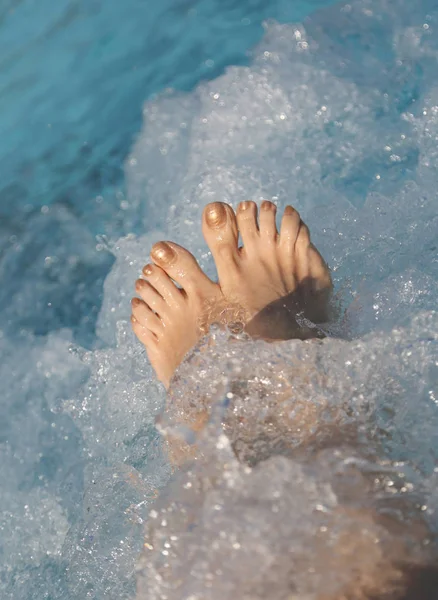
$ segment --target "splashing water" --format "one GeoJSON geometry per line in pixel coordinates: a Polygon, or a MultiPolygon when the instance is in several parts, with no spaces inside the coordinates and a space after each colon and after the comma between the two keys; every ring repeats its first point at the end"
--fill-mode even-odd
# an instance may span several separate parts
{"type": "Polygon", "coordinates": [[[427,358],[436,360],[437,316],[421,315],[407,329],[368,337],[353,343],[337,341],[271,344],[231,340],[218,333],[190,357],[179,373],[168,399],[168,410],[161,425],[175,460],[183,458],[183,469],[150,513],[145,548],[139,567],[138,597],[151,599],[290,598],[322,598],[363,597],[355,588],[363,589],[371,595],[396,588],[400,576],[395,565],[405,562],[411,565],[436,559],[436,550],[431,554],[431,533],[436,525],[436,471],[437,413],[426,391],[431,383],[427,358]],[[199,419],[205,421],[205,410],[211,417],[197,435],[199,419]],[[415,395],[415,411],[411,409],[412,389],[424,389],[415,395]],[[188,463],[195,442],[197,460],[188,463]]]}
{"type": "Polygon", "coordinates": [[[349,580],[350,568],[327,549],[352,538],[349,554],[364,557],[366,538],[351,535],[360,520],[366,534],[380,540],[379,548],[367,557],[371,573],[382,557],[402,549],[414,561],[423,561],[422,530],[406,526],[412,521],[436,530],[437,366],[437,296],[436,202],[438,118],[437,11],[433,2],[381,2],[363,0],[317,12],[301,26],[269,24],[250,66],[229,68],[224,75],[185,94],[169,92],[144,106],[144,124],[125,166],[130,209],[148,233],[140,239],[128,236],[109,246],[116,260],[104,286],[104,303],[98,319],[99,347],[88,351],[74,344],[68,330],[38,338],[29,335],[13,346],[5,334],[0,338],[1,376],[8,411],[1,418],[1,475],[8,484],[0,522],[2,563],[0,590],[3,598],[128,598],[134,595],[135,564],[144,544],[144,527],[148,521],[146,545],[139,569],[138,598],[265,598],[267,586],[272,598],[316,598],[322,582],[334,597],[349,580]],[[314,240],[332,268],[352,342],[330,339],[320,343],[253,344],[216,333],[193,353],[176,378],[162,430],[202,449],[202,460],[190,471],[181,473],[147,516],[172,471],[154,422],[164,403],[164,395],[126,321],[133,284],[153,242],[163,237],[182,243],[195,253],[208,274],[215,274],[199,229],[201,208],[210,200],[238,201],[273,197],[280,209],[293,202],[310,226],[314,240]],[[326,445],[322,424],[355,430],[357,444],[344,444],[338,450],[326,445]],[[211,417],[194,441],[180,421],[207,408],[211,417]],[[374,519],[382,507],[403,527],[394,533],[374,519]],[[313,465],[303,452],[309,430],[320,459],[313,465]],[[397,510],[400,497],[414,504],[413,516],[397,510]],[[292,565],[276,559],[291,553],[298,559],[292,565]],[[376,506],[376,489],[382,504],[376,506]]]}
{"type": "Polygon", "coordinates": [[[200,209],[208,201],[274,198],[281,209],[291,201],[311,226],[314,238],[333,269],[335,281],[346,303],[345,318],[351,336],[368,335],[350,343],[329,340],[321,344],[254,344],[216,339],[183,366],[168,401],[168,412],[163,430],[168,439],[183,439],[171,453],[174,460],[191,456],[194,433],[207,414],[213,415],[200,436],[201,458],[179,477],[154,509],[139,570],[139,598],[307,598],[336,598],[350,586],[359,567],[372,579],[355,583],[370,594],[391,590],[400,574],[378,575],[382,561],[412,563],[436,559],[435,549],[427,559],[420,556],[429,537],[409,521],[427,522],[426,531],[436,531],[436,363],[437,320],[434,312],[437,269],[436,160],[437,118],[436,67],[428,61],[438,52],[431,36],[435,15],[406,10],[404,4],[360,2],[320,12],[301,27],[270,25],[250,68],[230,68],[223,77],[198,88],[191,96],[167,96],[145,107],[145,127],[126,165],[130,197],[139,199],[153,223],[168,221],[169,232],[177,241],[183,231],[209,271],[211,264],[204,252],[198,226],[200,209]],[[400,526],[383,527],[378,518],[389,513],[400,526]],[[317,459],[300,450],[307,445],[319,449],[317,459]],[[337,449],[328,442],[338,430],[337,449]],[[347,441],[351,427],[356,433],[350,447],[347,441]],[[350,39],[356,39],[355,54],[350,53],[350,39]],[[213,416],[225,404],[220,417],[213,416]]]}

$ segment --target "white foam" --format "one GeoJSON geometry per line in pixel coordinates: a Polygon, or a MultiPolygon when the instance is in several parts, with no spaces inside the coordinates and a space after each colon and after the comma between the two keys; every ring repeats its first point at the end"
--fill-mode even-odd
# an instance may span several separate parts
{"type": "Polygon", "coordinates": [[[432,531],[436,524],[436,476],[438,411],[428,392],[435,378],[429,367],[438,359],[436,350],[438,314],[426,313],[415,318],[408,328],[395,330],[390,334],[371,335],[354,343],[340,341],[267,343],[227,340],[226,335],[218,333],[183,365],[168,400],[168,410],[160,426],[174,449],[180,443],[197,446],[195,461],[189,462],[150,513],[145,548],[139,566],[138,598],[158,599],[287,598],[292,589],[296,598],[317,599],[323,593],[335,599],[350,586],[365,585],[357,574],[362,571],[378,587],[385,585],[382,576],[399,557],[412,563],[424,560],[423,551],[432,552],[427,534],[414,526],[424,520],[432,531]],[[211,419],[197,434],[189,431],[200,415],[205,423],[205,410],[211,419]]]}
{"type": "MultiPolygon", "coordinates": [[[[332,268],[352,336],[369,334],[355,342],[326,341],[321,345],[270,346],[239,343],[230,346],[218,335],[216,353],[197,352],[181,367],[164,430],[192,441],[188,430],[178,422],[209,406],[220,413],[200,442],[205,460],[196,464],[188,475],[182,475],[157,507],[149,532],[140,571],[139,598],[268,598],[285,598],[292,588],[297,598],[316,598],[321,587],[336,598],[349,567],[329,562],[321,566],[313,541],[320,522],[306,510],[333,494],[333,464],[329,455],[304,476],[299,458],[270,459],[249,473],[235,457],[251,463],[255,455],[284,455],[284,447],[299,448],[305,438],[309,415],[317,416],[314,434],[321,422],[343,427],[353,424],[377,441],[390,469],[394,469],[423,500],[429,527],[436,528],[433,466],[436,462],[436,336],[437,263],[436,258],[436,127],[438,122],[435,85],[437,48],[427,26],[402,3],[378,3],[366,0],[322,11],[303,26],[269,24],[250,67],[232,67],[221,77],[185,95],[170,93],[144,106],[144,127],[125,166],[129,194],[145,207],[154,224],[168,223],[168,235],[193,250],[209,273],[214,272],[199,231],[200,212],[207,201],[224,200],[235,206],[244,199],[274,198],[280,209],[292,202],[310,226],[314,240],[332,268]],[[276,518],[273,499],[263,505],[264,492],[275,485],[280,472],[283,481],[276,518]],[[278,430],[278,402],[282,401],[282,415],[299,424],[285,432],[278,430]],[[280,559],[293,553],[305,567],[294,573],[280,559]],[[230,401],[234,412],[224,440],[220,423],[230,401]],[[322,576],[303,576],[307,567],[322,576]]],[[[329,543],[334,543],[349,520],[345,517],[332,526],[329,543]]],[[[365,527],[390,548],[393,541],[370,523],[365,527]]],[[[380,463],[381,481],[391,482],[380,463]]],[[[353,507],[363,510],[360,498],[353,507]]]]}
{"type": "MultiPolygon", "coordinates": [[[[144,106],[144,126],[125,166],[129,199],[148,233],[142,238],[127,237],[110,246],[117,260],[105,284],[103,305],[98,324],[99,344],[90,350],[74,346],[68,332],[26,339],[15,346],[0,336],[2,389],[0,434],[6,449],[0,462],[0,475],[10,483],[0,542],[5,559],[0,589],[6,599],[18,580],[25,598],[49,590],[53,597],[125,599],[134,595],[134,564],[143,545],[143,528],[152,502],[169,477],[170,468],[153,423],[163,406],[164,392],[129,328],[129,298],[152,243],[160,237],[175,239],[193,251],[210,275],[215,271],[200,234],[200,214],[206,202],[223,199],[234,206],[243,199],[274,198],[280,209],[291,201],[310,225],[314,240],[331,265],[353,335],[367,335],[353,342],[327,341],[322,344],[250,345],[245,342],[229,344],[218,333],[212,353],[196,352],[182,368],[172,395],[181,414],[200,407],[207,397],[216,409],[203,442],[206,460],[187,480],[182,476],[156,509],[157,515],[180,500],[200,526],[192,533],[177,514],[169,525],[187,534],[175,544],[174,577],[158,579],[164,558],[159,545],[153,550],[140,583],[140,598],[174,598],[224,598],[231,588],[236,598],[258,572],[256,597],[264,597],[263,581],[271,581],[269,569],[280,554],[303,551],[321,523],[308,507],[326,503],[330,512],[337,503],[330,452],[313,473],[292,457],[278,455],[251,472],[231,452],[232,444],[248,461],[254,454],[250,441],[266,430],[265,415],[272,416],[280,395],[294,384],[303,401],[297,403],[286,393],[284,405],[290,418],[306,420],[309,407],[324,418],[362,424],[372,417],[376,432],[388,431],[388,440],[381,440],[391,466],[399,459],[407,466],[404,476],[435,507],[434,483],[418,474],[429,471],[436,460],[436,317],[437,273],[436,250],[437,101],[436,38],[413,19],[402,2],[377,3],[365,0],[324,12],[303,26],[267,24],[265,37],[249,67],[232,67],[221,77],[186,94],[168,93],[144,106]],[[230,427],[224,433],[218,425],[229,392],[235,395],[236,416],[248,420],[246,433],[230,427]],[[184,594],[175,592],[175,579],[187,574],[187,556],[201,579],[185,581],[184,594]],[[180,487],[185,483],[210,482],[216,474],[217,482],[195,498],[180,487]],[[204,576],[211,574],[214,561],[225,561],[223,575],[214,575],[215,587],[206,592],[204,576]],[[41,565],[41,578],[30,581],[26,564],[41,565]],[[241,538],[242,553],[226,545],[233,535],[241,538]],[[276,514],[267,483],[280,492],[276,514]],[[417,99],[399,108],[417,85],[417,99]],[[248,504],[249,529],[241,517],[248,504]],[[29,471],[36,475],[29,485],[29,471]]],[[[302,597],[311,598],[320,583],[292,573],[302,597]]],[[[270,597],[282,598],[289,575],[284,562],[270,597]]],[[[262,439],[257,449],[269,454],[285,441],[274,432],[274,440],[262,439]]],[[[302,444],[302,433],[296,427],[289,440],[294,449],[302,444]]],[[[323,572],[328,588],[336,593],[336,584],[328,569],[323,572]]],[[[160,521],[155,530],[163,544],[168,528],[160,521]]],[[[305,558],[308,568],[315,568],[316,553],[305,558]]],[[[85,237],[82,245],[92,249],[95,242],[85,237]]],[[[66,222],[77,240],[76,227],[66,222]]]]}
{"type": "MultiPolygon", "coordinates": [[[[425,97],[405,111],[398,111],[396,103],[405,91],[405,60],[424,59],[435,49],[420,50],[431,38],[423,35],[416,44],[409,44],[410,29],[403,26],[388,32],[399,40],[392,55],[381,54],[377,42],[370,55],[357,55],[357,65],[333,39],[329,22],[339,17],[339,5],[309,24],[310,35],[303,27],[270,25],[250,67],[230,67],[222,77],[202,85],[189,95],[171,94],[144,105],[144,127],[125,166],[129,195],[141,202],[153,223],[168,223],[168,234],[194,251],[209,274],[214,272],[201,238],[199,223],[201,210],[208,201],[225,200],[234,206],[243,199],[274,198],[280,209],[293,202],[311,227],[313,238],[332,267],[336,283],[364,296],[366,317],[362,318],[358,331],[368,331],[375,327],[390,327],[408,317],[415,298],[419,308],[433,308],[433,290],[436,267],[432,257],[436,227],[435,195],[436,159],[434,128],[438,120],[433,99],[435,92],[426,88],[429,82],[420,79],[416,85],[425,87],[425,97]],[[398,299],[391,291],[396,280],[404,291],[398,299]],[[392,90],[385,75],[377,76],[376,68],[389,73],[392,90]],[[388,310],[382,312],[380,296],[387,298],[388,310]]],[[[389,6],[365,17],[358,2],[343,16],[345,27],[361,36],[360,27],[377,27],[382,11],[394,12],[389,6]]]]}

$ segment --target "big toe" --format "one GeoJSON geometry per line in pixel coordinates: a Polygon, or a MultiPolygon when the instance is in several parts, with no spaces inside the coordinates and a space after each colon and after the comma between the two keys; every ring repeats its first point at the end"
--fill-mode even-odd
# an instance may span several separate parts
{"type": "Polygon", "coordinates": [[[230,206],[221,202],[216,202],[207,205],[204,210],[203,217],[203,231],[204,237],[212,253],[216,266],[218,272],[219,280],[226,279],[230,273],[230,269],[235,268],[238,257],[238,236],[236,218],[234,212],[230,206]]]}
{"type": "Polygon", "coordinates": [[[205,274],[200,267],[194,256],[184,248],[175,243],[162,241],[155,244],[151,250],[151,259],[160,267],[189,294],[195,292],[200,292],[205,295],[214,293],[216,286],[205,274]]]}

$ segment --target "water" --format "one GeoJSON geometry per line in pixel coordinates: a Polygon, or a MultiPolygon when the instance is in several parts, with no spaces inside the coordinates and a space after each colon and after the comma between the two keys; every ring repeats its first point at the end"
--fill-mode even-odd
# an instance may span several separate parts
{"type": "Polygon", "coordinates": [[[248,63],[248,51],[263,35],[262,20],[269,18],[288,21],[302,18],[325,0],[307,0],[291,4],[285,0],[266,1],[168,0],[158,3],[130,0],[122,5],[78,0],[61,0],[54,10],[51,3],[22,0],[4,2],[0,8],[0,110],[0,253],[7,256],[0,273],[13,285],[2,286],[0,293],[1,328],[13,336],[18,326],[41,335],[63,327],[71,327],[80,343],[91,344],[101,299],[102,283],[112,264],[111,257],[98,252],[94,238],[95,234],[108,234],[112,240],[133,231],[144,231],[138,208],[125,193],[123,162],[141,126],[141,106],[146,99],[168,87],[189,90],[203,79],[218,76],[228,64],[248,63]],[[58,255],[60,235],[67,253],[58,255]],[[33,292],[20,286],[23,279],[33,292]]]}
{"type": "Polygon", "coordinates": [[[197,598],[339,598],[349,588],[352,597],[374,597],[390,587],[393,566],[407,555],[410,563],[422,562],[430,550],[421,523],[436,524],[436,409],[426,391],[431,382],[428,359],[436,359],[436,314],[415,318],[408,329],[373,335],[351,344],[332,339],[322,344],[293,342],[275,345],[225,341],[219,333],[184,366],[169,398],[169,410],[160,426],[174,449],[180,444],[196,444],[199,458],[181,472],[151,511],[143,555],[138,568],[139,598],[158,599],[197,598]],[[194,435],[189,428],[206,409],[210,412],[210,422],[194,435]],[[409,404],[415,389],[415,411],[409,404]],[[368,587],[369,596],[354,592],[368,587]]]}
{"type": "MultiPolygon", "coordinates": [[[[359,340],[345,344],[334,339],[317,346],[230,345],[218,334],[209,352],[195,353],[182,371],[169,402],[182,401],[192,389],[195,409],[209,398],[213,414],[201,443],[206,457],[190,481],[206,481],[218,472],[217,487],[207,494],[181,496],[201,524],[172,549],[170,558],[175,577],[187,567],[182,558],[192,551],[195,570],[208,575],[212,563],[195,562],[224,526],[247,547],[257,541],[258,556],[233,560],[211,594],[244,593],[245,575],[268,563],[265,557],[304,548],[321,521],[309,515],[308,506],[327,501],[328,514],[335,515],[339,492],[330,477],[334,462],[350,459],[355,451],[343,448],[342,460],[325,453],[319,471],[279,451],[285,432],[276,432],[273,446],[263,440],[262,451],[275,454],[271,461],[247,472],[230,451],[230,439],[250,464],[255,463],[246,437],[235,440],[231,423],[225,440],[218,425],[228,392],[249,421],[251,437],[260,434],[259,412],[277,401],[276,383],[292,380],[305,366],[315,375],[296,384],[310,406],[325,419],[374,424],[370,436],[382,446],[389,465],[409,484],[424,504],[423,518],[434,528],[437,400],[436,382],[437,202],[438,77],[436,32],[438,11],[433,2],[376,2],[362,0],[317,11],[303,24],[267,25],[262,39],[249,58],[244,52],[260,37],[260,19],[267,17],[301,21],[306,13],[287,13],[284,4],[227,4],[216,20],[217,3],[163,5],[153,9],[132,1],[122,9],[133,18],[125,21],[120,8],[73,4],[42,12],[46,19],[29,19],[28,50],[16,46],[15,32],[33,3],[11,4],[5,45],[10,64],[23,70],[22,84],[33,92],[13,95],[2,120],[1,296],[1,450],[2,492],[0,589],[3,598],[128,598],[134,596],[135,564],[144,542],[145,523],[162,540],[167,530],[147,518],[152,504],[170,476],[170,468],[154,421],[165,399],[127,322],[132,285],[153,242],[163,237],[188,245],[211,275],[214,267],[199,232],[200,211],[207,201],[275,198],[280,208],[292,201],[312,228],[313,238],[331,266],[344,311],[343,328],[359,340]],[[138,32],[165,17],[173,44],[154,44],[143,67],[134,69],[151,38],[138,32]],[[304,522],[294,548],[287,545],[288,531],[278,536],[278,524],[292,507],[300,517],[290,520],[291,529],[304,522]],[[246,500],[257,504],[245,533],[232,506],[246,500]],[[278,517],[272,515],[272,500],[261,495],[264,481],[271,481],[279,493],[278,517]],[[198,516],[219,502],[224,505],[224,521],[210,523],[198,516]],[[67,31],[74,49],[66,56],[53,51],[67,31]],[[227,463],[239,485],[234,492],[223,491],[227,463]],[[190,36],[181,36],[180,11],[194,19],[190,36]],[[139,102],[170,84],[178,88],[145,101],[141,125],[139,102]],[[29,123],[8,136],[6,128],[28,114],[29,123]],[[290,490],[297,478],[303,485],[293,508],[290,490]],[[62,73],[66,85],[53,86],[62,73]],[[53,123],[40,135],[42,122],[53,123]],[[80,149],[87,139],[92,151],[80,149]]],[[[163,589],[154,577],[160,563],[154,552],[140,570],[139,597],[162,597],[163,589]]],[[[184,597],[207,597],[202,576],[196,585],[188,580],[184,597]]],[[[317,592],[295,573],[296,588],[309,597],[317,592]]],[[[158,515],[175,501],[171,489],[154,509],[158,515]]],[[[275,590],[280,599],[286,588],[286,571],[281,571],[275,590]]],[[[335,540],[347,521],[340,519],[330,526],[335,540]]],[[[184,531],[185,523],[171,517],[168,529],[184,531]]],[[[1,84],[11,95],[13,89],[4,69],[1,84]]],[[[310,569],[318,564],[318,553],[308,555],[310,569]]],[[[289,407],[292,398],[286,384],[283,399],[289,407]]],[[[260,580],[250,593],[263,597],[260,580]]],[[[364,503],[356,499],[349,508],[361,511],[364,503]]],[[[224,559],[221,545],[210,561],[224,559]]],[[[391,496],[382,475],[383,498],[391,496]]],[[[384,549],[392,544],[379,529],[384,549]]],[[[364,469],[360,463],[354,472],[359,481],[364,469]]],[[[302,441],[295,432],[294,447],[302,441]]]]}

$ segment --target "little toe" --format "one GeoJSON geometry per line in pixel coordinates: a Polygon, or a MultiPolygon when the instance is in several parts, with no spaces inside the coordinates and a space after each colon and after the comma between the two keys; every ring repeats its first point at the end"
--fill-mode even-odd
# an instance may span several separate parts
{"type": "Polygon", "coordinates": [[[257,221],[257,205],[252,201],[244,201],[239,204],[236,215],[239,230],[242,240],[244,248],[252,248],[259,240],[259,231],[257,221]]]}
{"type": "Polygon", "coordinates": [[[143,269],[143,274],[149,282],[164,299],[168,303],[179,304],[183,298],[181,290],[177,288],[177,287],[173,281],[161,267],[154,264],[148,264],[143,269]]]}
{"type": "Polygon", "coordinates": [[[165,306],[165,302],[163,298],[151,284],[143,279],[138,279],[135,284],[135,290],[138,295],[142,298],[142,300],[156,312],[159,314],[164,310],[165,306]]]}
{"type": "Polygon", "coordinates": [[[272,202],[268,201],[263,201],[260,208],[259,219],[259,225],[260,235],[264,243],[268,243],[272,244],[276,242],[277,238],[276,219],[276,214],[277,208],[272,202]]]}
{"type": "Polygon", "coordinates": [[[307,225],[303,221],[301,221],[295,245],[296,251],[307,251],[311,244],[309,227],[308,229],[307,225]]]}
{"type": "Polygon", "coordinates": [[[172,242],[158,242],[152,247],[151,254],[152,259],[175,281],[189,294],[195,292],[205,295],[210,295],[214,293],[216,286],[205,274],[200,267],[194,256],[184,248],[172,242]]]}
{"type": "Polygon", "coordinates": [[[131,325],[134,333],[141,343],[145,345],[147,350],[155,350],[158,343],[158,339],[156,335],[149,329],[138,321],[134,315],[131,315],[131,325]]]}
{"type": "Polygon", "coordinates": [[[163,327],[162,322],[152,309],[142,300],[138,298],[134,298],[131,300],[132,312],[133,316],[140,325],[148,329],[158,336],[161,331],[163,327]]]}
{"type": "Polygon", "coordinates": [[[296,259],[295,264],[296,275],[299,282],[304,280],[310,277],[310,273],[309,250],[311,246],[309,229],[305,223],[301,221],[300,227],[295,245],[295,255],[296,259]]]}
{"type": "Polygon", "coordinates": [[[333,285],[329,269],[325,261],[315,246],[311,243],[308,253],[309,257],[309,265],[310,277],[315,283],[315,290],[327,289],[331,289],[333,285]]]}
{"type": "Polygon", "coordinates": [[[236,263],[238,259],[238,236],[236,218],[234,212],[231,207],[224,203],[220,202],[216,202],[210,204],[205,207],[203,215],[203,234],[208,246],[210,249],[214,258],[220,281],[228,278],[231,272],[236,271],[236,263]]]}

